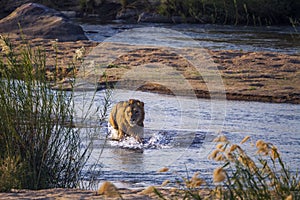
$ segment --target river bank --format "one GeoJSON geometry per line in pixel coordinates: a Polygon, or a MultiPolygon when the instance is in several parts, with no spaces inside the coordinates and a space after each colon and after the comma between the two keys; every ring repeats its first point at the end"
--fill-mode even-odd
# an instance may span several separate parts
{"type": "MultiPolygon", "coordinates": [[[[288,54],[273,52],[248,52],[240,50],[207,50],[208,54],[215,64],[222,79],[228,100],[239,100],[282,103],[300,103],[300,60],[299,55],[288,54]]],[[[142,65],[149,63],[157,62],[171,66],[183,75],[186,80],[192,85],[195,95],[199,98],[211,98],[208,89],[200,74],[184,59],[178,55],[175,55],[163,49],[157,48],[145,48],[135,50],[119,57],[105,69],[106,76],[105,80],[98,76],[98,83],[103,86],[107,82],[113,84],[121,80],[122,76],[134,66],[142,65]]],[[[69,88],[69,78],[80,71],[82,58],[76,58],[77,54],[88,55],[97,46],[102,43],[85,40],[63,42],[47,39],[36,38],[28,40],[30,45],[35,50],[39,49],[44,51],[46,55],[47,75],[50,79],[58,70],[62,85],[64,90],[69,88]]],[[[138,90],[154,92],[165,94],[171,94],[169,88],[156,84],[148,83],[138,90]]],[[[11,43],[18,49],[25,43],[18,35],[9,35],[11,43]]],[[[106,52],[108,55],[114,52],[106,52]]]]}
{"type": "MultiPolygon", "coordinates": [[[[69,189],[58,188],[54,189],[48,189],[35,191],[33,190],[13,190],[12,192],[6,193],[0,193],[0,199],[55,199],[108,199],[120,199],[135,200],[140,199],[142,200],[159,199],[158,197],[156,198],[151,198],[147,195],[141,194],[142,189],[138,190],[123,189],[119,189],[118,191],[122,198],[119,197],[119,195],[101,195],[97,194],[97,191],[78,189],[69,189]]],[[[154,197],[155,193],[151,195],[154,197]]]]}
{"type": "MultiPolygon", "coordinates": [[[[12,192],[4,193],[0,193],[0,199],[8,199],[12,200],[23,199],[82,199],[80,200],[91,199],[97,200],[106,199],[116,199],[137,200],[141,200],[162,199],[158,195],[153,192],[153,187],[144,188],[138,189],[114,188],[106,189],[102,187],[102,188],[97,191],[78,189],[71,189],[61,188],[38,190],[37,191],[31,190],[13,190],[12,192]],[[98,193],[101,192],[101,194],[98,193]]],[[[160,193],[163,197],[167,199],[182,198],[181,193],[185,192],[175,189],[165,189],[158,187],[160,193]]],[[[202,196],[208,195],[210,190],[200,190],[199,193],[202,196]]]]}

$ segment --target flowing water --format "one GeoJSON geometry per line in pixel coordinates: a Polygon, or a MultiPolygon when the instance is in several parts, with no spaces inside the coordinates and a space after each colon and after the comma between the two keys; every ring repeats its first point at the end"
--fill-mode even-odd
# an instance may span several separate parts
{"type": "MultiPolygon", "coordinates": [[[[115,90],[113,94],[113,103],[130,98],[137,98],[144,101],[146,114],[145,121],[145,140],[143,145],[137,143],[131,138],[121,142],[111,141],[108,136],[107,122],[93,134],[94,142],[92,156],[87,166],[91,166],[99,160],[95,172],[97,172],[96,179],[100,181],[107,180],[113,181],[127,187],[138,187],[161,184],[166,179],[174,181],[192,174],[197,171],[201,171],[201,177],[206,178],[210,184],[213,169],[221,164],[207,158],[216,144],[211,141],[220,134],[224,135],[233,143],[239,143],[245,136],[249,135],[254,143],[258,138],[272,143],[277,146],[284,159],[294,172],[300,164],[299,150],[300,144],[300,105],[263,103],[255,102],[209,100],[170,96],[143,92],[120,90],[115,90]],[[162,167],[167,167],[171,170],[166,173],[156,173],[162,167]]],[[[93,97],[93,92],[77,93],[78,109],[92,98],[83,100],[82,96],[93,97]]],[[[104,95],[104,91],[99,91],[94,98],[95,106],[100,105],[104,95]]],[[[255,149],[248,144],[243,147],[250,152],[255,154],[255,149]]],[[[88,176],[92,171],[86,171],[88,176]]]]}
{"type": "MultiPolygon", "coordinates": [[[[212,170],[221,164],[207,159],[215,144],[212,140],[219,135],[224,135],[233,143],[238,143],[246,136],[251,136],[252,142],[261,139],[275,144],[282,154],[284,159],[294,172],[300,164],[300,159],[298,150],[300,146],[300,105],[218,100],[197,99],[192,97],[172,96],[126,90],[113,90],[112,104],[122,100],[133,98],[139,99],[145,103],[145,139],[144,144],[138,144],[130,138],[122,142],[113,141],[109,139],[107,122],[99,126],[98,114],[93,113],[97,106],[101,107],[106,91],[100,91],[96,93],[77,91],[75,101],[78,114],[75,119],[79,122],[84,118],[88,118],[89,124],[83,126],[82,135],[90,134],[94,140],[92,147],[93,151],[85,172],[87,178],[93,175],[98,181],[108,180],[120,183],[126,187],[140,187],[160,184],[167,179],[174,181],[191,175],[196,171],[200,171],[200,176],[211,182],[212,170]],[[169,167],[169,171],[165,173],[156,173],[162,167],[169,167]],[[83,116],[82,111],[91,110],[87,117],[83,116]],[[89,102],[94,105],[89,109],[89,102]],[[94,166],[93,170],[89,169],[90,166],[94,166]],[[90,129],[96,129],[90,133],[90,129]]],[[[187,47],[218,49],[230,49],[250,51],[271,51],[289,53],[299,53],[300,41],[294,38],[299,37],[297,30],[290,27],[235,27],[229,26],[207,25],[129,24],[81,24],[90,40],[122,43],[126,44],[159,46],[176,48],[187,47]]],[[[250,145],[245,145],[246,150],[252,153],[256,153],[250,145]]],[[[98,50],[96,55],[90,57],[101,57],[98,50]]]]}
{"type": "MultiPolygon", "coordinates": [[[[289,53],[299,53],[300,45],[299,35],[300,31],[300,27],[294,28],[291,26],[260,26],[256,27],[220,25],[200,24],[143,24],[121,24],[117,23],[113,24],[98,24],[82,23],[82,26],[86,33],[89,39],[100,42],[104,41],[122,32],[138,28],[152,27],[157,28],[165,28],[177,31],[184,35],[169,35],[163,39],[166,40],[173,40],[170,42],[189,42],[186,40],[196,40],[201,48],[251,51],[269,51],[289,53]]],[[[126,38],[126,42],[136,44],[136,36],[134,34],[126,38]]],[[[156,32],[155,37],[159,35],[164,35],[163,31],[159,32],[159,29],[155,29],[156,32]]]]}

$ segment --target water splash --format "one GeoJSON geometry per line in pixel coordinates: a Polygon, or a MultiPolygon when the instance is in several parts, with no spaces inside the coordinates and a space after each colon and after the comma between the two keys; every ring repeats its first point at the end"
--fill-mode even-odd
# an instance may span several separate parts
{"type": "MultiPolygon", "coordinates": [[[[109,143],[111,146],[123,148],[136,150],[141,149],[139,150],[148,149],[159,149],[172,148],[172,136],[166,132],[162,131],[161,131],[153,133],[150,137],[144,139],[143,143],[138,142],[134,137],[128,136],[123,139],[124,140],[118,141],[114,140],[110,140],[109,143]]],[[[108,130],[107,135],[108,133],[108,139],[112,139],[114,135],[118,134],[117,133],[117,129],[116,131],[108,122],[108,130]]]]}

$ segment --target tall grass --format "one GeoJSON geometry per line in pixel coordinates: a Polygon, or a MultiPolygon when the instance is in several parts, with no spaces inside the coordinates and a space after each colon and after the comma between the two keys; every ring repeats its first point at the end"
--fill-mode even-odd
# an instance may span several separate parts
{"type": "Polygon", "coordinates": [[[7,38],[1,37],[0,41],[2,48],[2,52],[0,60],[0,142],[1,149],[0,154],[0,191],[8,191],[12,188],[19,188],[36,189],[60,187],[74,187],[78,186],[80,179],[81,171],[89,155],[88,147],[84,150],[81,149],[81,138],[78,129],[73,127],[73,118],[74,106],[73,101],[73,93],[60,90],[55,91],[51,89],[52,83],[48,81],[45,75],[46,69],[46,56],[44,51],[40,49],[33,50],[27,42],[18,52],[15,52],[13,46],[7,38]]]}
{"type": "MultiPolygon", "coordinates": [[[[182,178],[182,181],[178,183],[180,188],[173,190],[173,194],[166,195],[156,188],[152,188],[151,191],[144,194],[155,194],[162,199],[167,199],[170,197],[176,199],[233,199],[262,200],[283,199],[288,200],[295,199],[299,199],[300,195],[300,178],[295,170],[291,171],[285,164],[281,155],[275,145],[259,139],[254,145],[250,137],[245,137],[240,144],[233,144],[228,141],[226,137],[222,136],[214,140],[217,144],[215,150],[212,151],[209,158],[222,164],[214,170],[212,178],[215,185],[207,187],[205,180],[201,178],[199,173],[195,173],[190,179],[182,178]],[[244,144],[246,148],[242,148],[244,144]]],[[[162,183],[162,186],[166,186],[170,181],[162,183]]],[[[163,168],[162,172],[167,171],[163,168]]]]}
{"type": "Polygon", "coordinates": [[[224,199],[284,199],[290,197],[299,197],[300,193],[300,179],[297,172],[290,170],[283,161],[283,159],[276,146],[262,140],[258,140],[255,144],[250,141],[250,146],[256,146],[256,151],[254,156],[251,156],[252,153],[242,148],[242,145],[250,139],[250,137],[245,137],[243,141],[239,144],[232,144],[228,142],[223,142],[218,144],[216,150],[212,153],[211,158],[225,164],[219,168],[223,173],[214,173],[214,179],[218,179],[218,176],[224,176],[220,180],[214,182],[223,182],[223,185],[217,187],[215,191],[217,195],[221,195],[223,200],[224,199]]]}

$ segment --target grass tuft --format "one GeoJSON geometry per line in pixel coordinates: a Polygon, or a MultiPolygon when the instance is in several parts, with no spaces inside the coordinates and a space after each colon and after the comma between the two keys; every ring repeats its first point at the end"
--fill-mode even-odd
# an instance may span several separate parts
{"type": "Polygon", "coordinates": [[[74,108],[73,93],[61,90],[53,90],[51,88],[58,78],[58,73],[50,82],[46,75],[46,56],[44,51],[40,49],[33,50],[28,43],[24,40],[24,46],[16,52],[8,39],[1,35],[0,42],[2,49],[0,60],[0,142],[1,149],[0,156],[0,191],[8,191],[12,189],[38,189],[62,187],[74,188],[78,186],[81,178],[81,172],[90,154],[89,145],[84,149],[81,148],[82,138],[81,140],[79,128],[74,128],[73,119],[74,108]]]}

